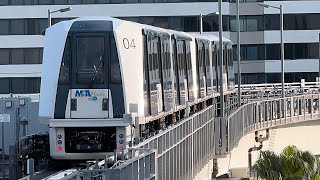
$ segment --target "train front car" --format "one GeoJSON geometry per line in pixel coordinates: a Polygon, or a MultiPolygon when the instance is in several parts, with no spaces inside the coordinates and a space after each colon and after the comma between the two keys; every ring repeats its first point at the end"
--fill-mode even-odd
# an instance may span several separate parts
{"type": "Polygon", "coordinates": [[[53,159],[87,159],[104,158],[106,154],[111,153],[116,149],[121,150],[127,147],[131,137],[130,118],[126,118],[125,112],[137,113],[141,107],[136,106],[143,101],[143,94],[137,92],[143,91],[141,87],[135,84],[142,84],[142,78],[137,78],[143,76],[142,64],[142,46],[137,44],[142,43],[141,28],[130,23],[111,18],[100,18],[80,18],[59,23],[46,30],[44,51],[43,70],[41,86],[39,117],[41,122],[49,125],[50,153],[53,159]],[[130,108],[126,101],[131,102],[130,108]],[[126,94],[125,89],[131,89],[126,94]],[[126,65],[122,60],[127,61],[126,65]],[[130,36],[126,32],[130,31],[130,36]]]}

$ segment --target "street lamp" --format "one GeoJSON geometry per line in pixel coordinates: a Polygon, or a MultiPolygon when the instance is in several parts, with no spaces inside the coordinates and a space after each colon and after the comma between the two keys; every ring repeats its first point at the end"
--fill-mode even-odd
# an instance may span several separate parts
{"type": "Polygon", "coordinates": [[[257,4],[265,8],[272,8],[280,10],[280,31],[281,47],[281,75],[282,91],[282,98],[285,98],[284,80],[284,50],[283,33],[283,8],[281,4],[279,7],[266,4],[260,3],[261,4],[257,4]]]}
{"type": "Polygon", "coordinates": [[[240,108],[241,104],[241,73],[240,56],[240,16],[239,10],[240,12],[239,1],[241,0],[236,0],[236,7],[237,11],[236,15],[237,31],[237,64],[238,86],[238,92],[237,90],[238,97],[237,95],[238,103],[238,108],[240,108]]]}
{"type": "Polygon", "coordinates": [[[58,12],[62,12],[60,13],[66,12],[72,10],[72,8],[70,7],[66,7],[68,8],[63,8],[53,11],[52,12],[49,8],[48,11],[48,27],[52,26],[51,25],[51,14],[58,12]]]}
{"type": "Polygon", "coordinates": [[[200,30],[200,34],[204,33],[203,32],[203,17],[215,15],[216,15],[220,14],[217,12],[213,12],[215,13],[210,13],[205,15],[201,14],[199,16],[200,21],[199,19],[200,25],[199,23],[200,30]]]}
{"type": "Polygon", "coordinates": [[[222,21],[222,0],[218,0],[218,4],[219,22],[219,56],[218,54],[220,65],[220,84],[219,82],[220,88],[220,117],[224,117],[224,100],[223,83],[223,45],[222,32],[223,28],[222,21]]]}

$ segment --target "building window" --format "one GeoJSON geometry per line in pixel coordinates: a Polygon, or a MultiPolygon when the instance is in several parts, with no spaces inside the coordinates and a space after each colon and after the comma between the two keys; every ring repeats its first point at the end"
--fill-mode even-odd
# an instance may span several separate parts
{"type": "Polygon", "coordinates": [[[41,48],[26,48],[24,49],[0,49],[0,65],[17,64],[40,64],[42,63],[42,59],[43,49],[41,48]]]}
{"type": "Polygon", "coordinates": [[[267,44],[265,45],[266,47],[266,59],[271,60],[279,60],[280,58],[280,44],[267,44]]]}
{"type": "Polygon", "coordinates": [[[280,18],[278,14],[273,14],[271,15],[264,15],[265,30],[279,30],[280,28],[280,18]]]}
{"type": "Polygon", "coordinates": [[[10,49],[0,49],[0,65],[5,65],[9,64],[10,55],[9,50],[10,49]]]}
{"type": "Polygon", "coordinates": [[[0,90],[0,94],[6,94],[10,93],[10,83],[9,78],[0,78],[0,85],[1,83],[0,90]]]}
{"type": "Polygon", "coordinates": [[[0,2],[0,6],[4,6],[9,5],[9,0],[1,0],[0,2]]]}
{"type": "MultiPolygon", "coordinates": [[[[262,44],[254,44],[250,45],[241,45],[240,48],[240,52],[241,60],[263,60],[265,59],[265,55],[264,50],[265,52],[265,46],[262,44]]],[[[234,54],[234,61],[236,61],[237,47],[236,45],[233,46],[234,54]]]]}
{"type": "MultiPolygon", "coordinates": [[[[240,16],[240,31],[259,31],[263,30],[263,16],[255,16],[249,15],[251,16],[240,16]]],[[[230,31],[237,31],[236,17],[234,16],[230,16],[230,31]]]]}
{"type": "MultiPolygon", "coordinates": [[[[319,23],[320,14],[284,14],[284,30],[313,30],[320,29],[320,21],[319,23]]],[[[264,15],[265,29],[266,30],[279,30],[280,28],[280,18],[278,14],[275,14],[271,15],[264,15]]]]}
{"type": "Polygon", "coordinates": [[[39,93],[40,91],[40,79],[39,77],[35,78],[31,78],[27,77],[28,78],[0,78],[0,85],[1,83],[0,90],[0,94],[6,94],[10,93],[19,94],[28,94],[39,93]]]}

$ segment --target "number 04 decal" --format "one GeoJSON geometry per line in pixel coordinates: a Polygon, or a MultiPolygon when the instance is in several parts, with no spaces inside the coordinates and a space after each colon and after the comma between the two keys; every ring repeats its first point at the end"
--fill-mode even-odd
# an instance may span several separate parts
{"type": "Polygon", "coordinates": [[[134,48],[135,50],[136,47],[134,39],[130,40],[126,38],[124,38],[123,41],[123,46],[127,49],[134,48]]]}

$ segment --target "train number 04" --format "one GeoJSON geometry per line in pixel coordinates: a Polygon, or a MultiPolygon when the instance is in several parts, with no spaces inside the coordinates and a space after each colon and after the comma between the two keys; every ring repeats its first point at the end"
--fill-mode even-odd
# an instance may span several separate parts
{"type": "Polygon", "coordinates": [[[126,38],[124,38],[123,41],[123,46],[127,49],[134,48],[135,50],[136,47],[134,39],[130,40],[126,38]]]}

